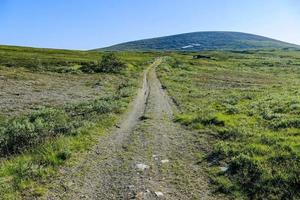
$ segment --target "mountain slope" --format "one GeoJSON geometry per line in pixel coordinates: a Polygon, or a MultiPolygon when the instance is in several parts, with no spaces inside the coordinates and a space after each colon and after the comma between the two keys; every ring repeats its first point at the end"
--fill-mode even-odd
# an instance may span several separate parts
{"type": "Polygon", "coordinates": [[[236,50],[259,49],[265,49],[288,48],[300,48],[300,46],[265,37],[251,34],[236,32],[221,32],[198,32],[175,35],[156,38],[141,40],[130,42],[123,43],[100,49],[95,50],[122,51],[146,50],[156,51],[188,51],[211,50],[236,50]]]}

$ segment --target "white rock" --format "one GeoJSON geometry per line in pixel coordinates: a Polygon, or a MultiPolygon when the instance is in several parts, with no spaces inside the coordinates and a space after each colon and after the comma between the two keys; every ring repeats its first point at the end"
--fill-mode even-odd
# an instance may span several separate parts
{"type": "Polygon", "coordinates": [[[158,156],[156,155],[152,155],[152,157],[154,160],[158,160],[158,156]]]}
{"type": "Polygon", "coordinates": [[[226,172],[228,169],[228,167],[226,166],[224,167],[220,167],[220,169],[222,172],[226,172]]]}
{"type": "Polygon", "coordinates": [[[155,192],[155,195],[160,198],[164,196],[165,195],[161,192],[155,192]]]}
{"type": "Polygon", "coordinates": [[[128,189],[132,190],[136,187],[134,185],[130,185],[129,184],[128,189]]]}
{"type": "Polygon", "coordinates": [[[167,159],[163,160],[161,160],[161,162],[162,164],[169,163],[169,160],[167,159]]]}
{"type": "Polygon", "coordinates": [[[142,171],[144,171],[144,170],[149,168],[149,166],[142,163],[138,163],[137,165],[136,163],[136,168],[142,171]]]}

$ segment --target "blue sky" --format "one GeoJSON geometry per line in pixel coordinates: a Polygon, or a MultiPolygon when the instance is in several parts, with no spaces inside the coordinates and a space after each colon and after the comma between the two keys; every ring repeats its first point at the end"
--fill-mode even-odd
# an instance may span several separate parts
{"type": "Polygon", "coordinates": [[[228,31],[238,31],[258,34],[294,43],[300,44],[300,1],[296,0],[182,0],[23,0],[0,0],[0,44],[19,45],[41,47],[76,49],[91,49],[133,40],[188,32],[221,30],[228,31]]]}

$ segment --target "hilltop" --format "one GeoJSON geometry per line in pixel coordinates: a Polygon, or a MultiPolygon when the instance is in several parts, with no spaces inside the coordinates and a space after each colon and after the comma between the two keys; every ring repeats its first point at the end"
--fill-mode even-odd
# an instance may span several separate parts
{"type": "Polygon", "coordinates": [[[300,46],[265,37],[257,35],[245,33],[237,32],[231,32],[211,31],[209,32],[195,32],[162,37],[141,40],[123,43],[104,48],[96,49],[102,51],[102,50],[109,51],[191,51],[214,50],[238,50],[261,49],[271,49],[294,48],[300,48],[300,46]]]}

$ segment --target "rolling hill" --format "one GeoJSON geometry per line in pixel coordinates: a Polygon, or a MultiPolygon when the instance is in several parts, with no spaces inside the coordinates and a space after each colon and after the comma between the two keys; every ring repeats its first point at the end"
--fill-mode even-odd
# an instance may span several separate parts
{"type": "Polygon", "coordinates": [[[102,51],[191,51],[214,50],[238,50],[261,49],[268,49],[289,48],[293,48],[300,49],[300,46],[265,37],[257,35],[245,33],[237,32],[228,32],[213,31],[209,32],[198,32],[175,35],[141,40],[123,43],[100,49],[95,49],[102,51]]]}

